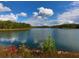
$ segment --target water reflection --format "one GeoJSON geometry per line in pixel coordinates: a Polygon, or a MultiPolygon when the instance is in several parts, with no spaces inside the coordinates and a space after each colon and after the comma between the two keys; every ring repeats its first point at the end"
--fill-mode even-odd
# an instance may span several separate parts
{"type": "Polygon", "coordinates": [[[43,43],[46,38],[47,40],[47,38],[50,32],[51,35],[51,29],[45,28],[41,29],[43,28],[39,29],[41,28],[34,28],[36,29],[31,29],[29,37],[27,40],[27,44],[31,46],[33,48],[40,48],[41,44],[43,43]]]}
{"type": "Polygon", "coordinates": [[[57,48],[59,49],[57,50],[62,50],[75,51],[79,51],[79,45],[78,47],[79,43],[79,30],[77,29],[60,29],[46,28],[36,28],[26,31],[21,31],[7,32],[0,32],[0,45],[14,45],[18,46],[19,45],[17,44],[24,43],[31,48],[40,48],[45,39],[47,39],[49,35],[53,38],[55,39],[57,48]]]}
{"type": "Polygon", "coordinates": [[[6,45],[10,44],[16,40],[17,38],[17,31],[16,33],[14,32],[0,32],[0,44],[2,45],[6,45]]]}
{"type": "Polygon", "coordinates": [[[21,43],[25,43],[26,45],[31,47],[32,48],[39,48],[44,41],[46,38],[47,40],[48,34],[49,36],[52,32],[51,31],[52,29],[45,28],[43,29],[38,28],[36,29],[37,28],[26,31],[20,31],[16,32],[18,31],[10,32],[0,32],[0,44],[4,45],[12,45],[10,44],[14,45],[12,44],[17,45],[21,43]],[[7,44],[5,44],[5,43],[6,43],[7,44]]]}
{"type": "Polygon", "coordinates": [[[54,36],[56,40],[57,46],[59,50],[63,50],[74,51],[79,51],[79,30],[77,29],[56,29],[56,31],[54,31],[55,35],[54,36]]]}

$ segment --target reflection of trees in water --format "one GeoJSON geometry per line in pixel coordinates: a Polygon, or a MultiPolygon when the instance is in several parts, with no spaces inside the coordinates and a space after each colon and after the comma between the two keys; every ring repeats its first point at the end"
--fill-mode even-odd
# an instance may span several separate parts
{"type": "Polygon", "coordinates": [[[29,41],[30,34],[30,30],[26,31],[19,31],[17,36],[17,40],[11,44],[18,46],[17,47],[21,44],[23,44],[21,43],[27,44],[28,39],[29,41]]]}
{"type": "Polygon", "coordinates": [[[50,32],[50,36],[52,36],[52,31],[53,33],[52,29],[48,28],[33,28],[33,29],[26,31],[21,31],[7,32],[0,32],[0,42],[6,41],[7,42],[13,42],[11,44],[17,45],[21,43],[25,43],[27,46],[35,48],[37,47],[37,48],[41,46],[45,39],[47,39],[50,32]]]}
{"type": "Polygon", "coordinates": [[[27,46],[31,48],[37,47],[36,46],[36,44],[34,44],[33,36],[34,34],[33,35],[31,30],[30,29],[28,36],[26,43],[27,46]]]}
{"type": "Polygon", "coordinates": [[[27,39],[28,39],[30,30],[26,31],[22,31],[18,33],[18,41],[23,42],[21,43],[26,43],[27,39]]]}
{"type": "Polygon", "coordinates": [[[0,42],[7,41],[8,43],[8,41],[12,42],[16,40],[17,36],[18,33],[12,32],[0,32],[0,42]]]}
{"type": "Polygon", "coordinates": [[[16,32],[0,32],[0,45],[4,46],[11,45],[16,39],[17,41],[17,37],[18,33],[16,32]]]}
{"type": "Polygon", "coordinates": [[[55,42],[56,40],[56,45],[58,50],[61,50],[72,51],[70,50],[75,51],[79,51],[79,29],[55,29],[54,32],[54,38],[56,39],[55,42]]]}
{"type": "Polygon", "coordinates": [[[35,29],[37,28],[33,29],[32,29],[30,34],[31,38],[30,36],[30,43],[32,41],[31,45],[32,44],[33,45],[37,45],[39,48],[41,46],[45,39],[47,39],[47,38],[49,34],[49,32],[51,36],[52,30],[51,29],[45,28],[40,28],[42,29],[39,28],[35,29]]]}

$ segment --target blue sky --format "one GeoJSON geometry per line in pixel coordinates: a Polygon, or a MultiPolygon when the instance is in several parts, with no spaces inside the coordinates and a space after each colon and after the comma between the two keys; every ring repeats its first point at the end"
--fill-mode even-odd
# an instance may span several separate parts
{"type": "Polygon", "coordinates": [[[79,2],[73,1],[75,2],[71,1],[72,2],[68,1],[1,1],[0,4],[0,18],[1,20],[5,18],[7,18],[4,20],[9,20],[14,21],[14,20],[18,22],[22,22],[29,23],[32,25],[39,25],[37,26],[44,25],[52,25],[66,23],[74,23],[78,22],[78,18],[79,14],[78,9],[79,11],[79,2]],[[74,20],[75,19],[77,20],[74,20]]]}

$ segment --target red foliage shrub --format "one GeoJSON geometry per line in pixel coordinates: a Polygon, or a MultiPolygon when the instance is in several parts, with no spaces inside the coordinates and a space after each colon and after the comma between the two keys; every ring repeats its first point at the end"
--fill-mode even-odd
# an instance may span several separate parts
{"type": "Polygon", "coordinates": [[[9,46],[8,48],[7,46],[7,50],[12,53],[16,53],[17,50],[16,46],[9,46]]]}

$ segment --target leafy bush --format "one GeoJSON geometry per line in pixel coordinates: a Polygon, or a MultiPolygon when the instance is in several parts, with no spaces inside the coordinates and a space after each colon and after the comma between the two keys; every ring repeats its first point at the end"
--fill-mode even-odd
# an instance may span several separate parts
{"type": "Polygon", "coordinates": [[[44,41],[43,46],[42,48],[44,52],[51,52],[54,51],[52,52],[56,51],[56,48],[55,41],[52,37],[51,39],[51,36],[47,36],[49,37],[44,41]]]}

